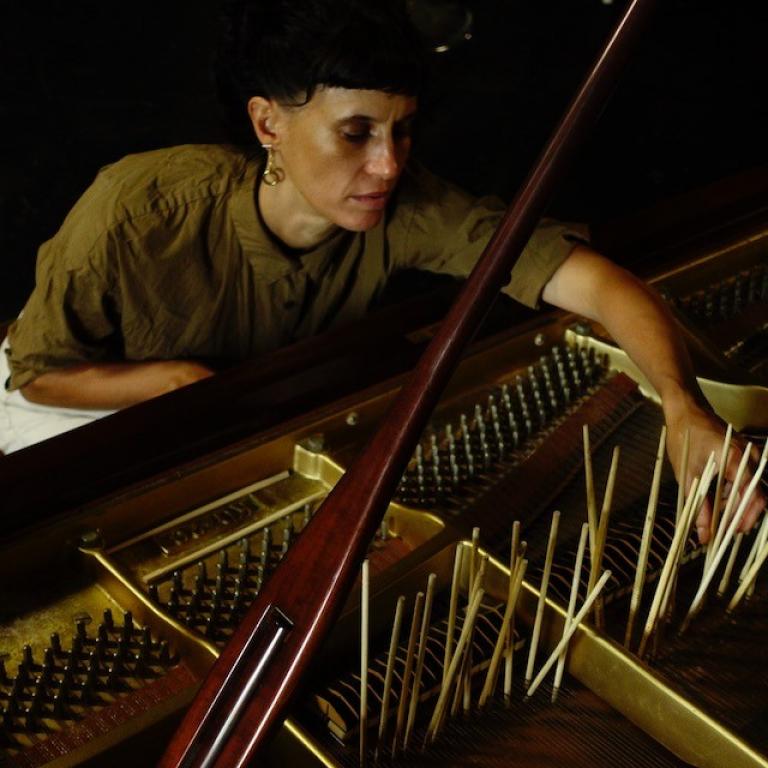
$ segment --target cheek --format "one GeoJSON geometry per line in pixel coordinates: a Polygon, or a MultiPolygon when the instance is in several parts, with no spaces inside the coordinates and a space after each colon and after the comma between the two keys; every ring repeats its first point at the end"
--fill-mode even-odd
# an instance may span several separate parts
{"type": "Polygon", "coordinates": [[[336,151],[317,155],[311,163],[311,175],[306,178],[307,184],[311,185],[317,196],[330,201],[338,199],[354,192],[359,186],[357,179],[363,173],[364,163],[356,156],[350,157],[348,153],[336,151]]]}
{"type": "Polygon", "coordinates": [[[355,153],[351,152],[344,147],[339,147],[338,142],[314,138],[301,144],[301,152],[295,157],[294,170],[304,183],[322,192],[338,191],[349,184],[362,165],[355,153]]]}

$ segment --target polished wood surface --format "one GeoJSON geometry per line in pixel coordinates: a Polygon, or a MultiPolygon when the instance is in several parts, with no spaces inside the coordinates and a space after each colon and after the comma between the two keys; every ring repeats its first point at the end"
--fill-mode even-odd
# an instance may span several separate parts
{"type": "Polygon", "coordinates": [[[411,341],[409,334],[441,318],[455,291],[441,289],[429,295],[374,312],[365,322],[328,332],[280,350],[262,359],[242,362],[192,386],[162,396],[4,457],[0,463],[0,496],[3,500],[4,524],[1,538],[7,538],[44,521],[128,488],[133,484],[174,471],[215,451],[229,448],[253,435],[320,408],[347,395],[410,369],[424,345],[423,340],[411,341]]]}

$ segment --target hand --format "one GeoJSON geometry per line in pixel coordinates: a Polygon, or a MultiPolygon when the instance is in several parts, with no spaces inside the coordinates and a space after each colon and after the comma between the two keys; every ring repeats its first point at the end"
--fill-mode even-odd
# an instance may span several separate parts
{"type": "MultiPolygon", "coordinates": [[[[667,451],[677,478],[681,482],[680,476],[685,433],[689,431],[689,453],[686,477],[682,480],[687,493],[696,477],[700,477],[713,451],[719,469],[725,433],[725,426],[715,415],[697,404],[689,404],[672,415],[667,414],[668,435],[667,440],[667,451]]],[[[727,494],[736,478],[737,471],[745,450],[745,443],[739,435],[733,435],[724,473],[724,493],[727,494]]],[[[766,505],[766,495],[758,485],[754,493],[739,527],[739,532],[746,532],[752,528],[766,505]]],[[[700,543],[704,544],[709,541],[711,533],[712,500],[707,496],[696,520],[697,533],[700,543]]],[[[748,467],[742,478],[739,493],[744,493],[752,477],[760,452],[753,446],[748,467]]]]}

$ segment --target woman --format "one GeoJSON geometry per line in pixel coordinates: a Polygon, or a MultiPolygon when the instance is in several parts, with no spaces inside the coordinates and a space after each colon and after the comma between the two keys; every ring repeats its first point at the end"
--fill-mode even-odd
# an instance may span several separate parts
{"type": "MultiPolygon", "coordinates": [[[[213,375],[205,360],[248,358],[361,316],[395,270],[411,266],[461,276],[467,276],[500,218],[504,206],[492,199],[475,200],[407,161],[423,68],[417,39],[402,8],[395,2],[312,0],[301,3],[278,1],[237,5],[220,61],[220,84],[266,153],[257,155],[233,147],[203,146],[179,147],[128,157],[102,171],[51,241],[39,251],[36,289],[9,335],[10,390],[7,410],[50,409],[105,410],[121,408],[213,375]]],[[[637,363],[662,396],[673,464],[677,466],[684,432],[692,430],[691,476],[700,470],[712,449],[719,449],[723,427],[704,405],[684,348],[663,303],[639,281],[586,247],[581,229],[543,221],[529,243],[504,290],[515,299],[535,307],[542,300],[601,322],[637,363]]],[[[15,440],[23,444],[29,431],[18,419],[15,440]]],[[[707,537],[706,513],[699,522],[700,538],[707,537]]],[[[761,500],[756,500],[748,520],[755,519],[761,500]]]]}

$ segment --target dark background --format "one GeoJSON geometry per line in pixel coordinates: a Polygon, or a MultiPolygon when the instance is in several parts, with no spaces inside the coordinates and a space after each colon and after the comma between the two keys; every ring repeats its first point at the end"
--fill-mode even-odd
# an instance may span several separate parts
{"type": "MultiPolygon", "coordinates": [[[[0,113],[5,136],[0,164],[0,321],[15,316],[33,285],[36,246],[50,236],[99,167],[128,153],[179,143],[225,141],[210,66],[218,9],[217,2],[137,1],[120,3],[87,1],[65,3],[4,3],[0,16],[0,113]]],[[[768,118],[766,36],[759,3],[662,0],[653,26],[551,210],[557,215],[599,223],[650,205],[654,201],[768,162],[768,118]]],[[[510,197],[626,3],[605,4],[600,0],[467,0],[474,15],[473,39],[446,53],[433,55],[433,86],[424,99],[416,153],[433,169],[476,192],[493,192],[510,197]]]]}

